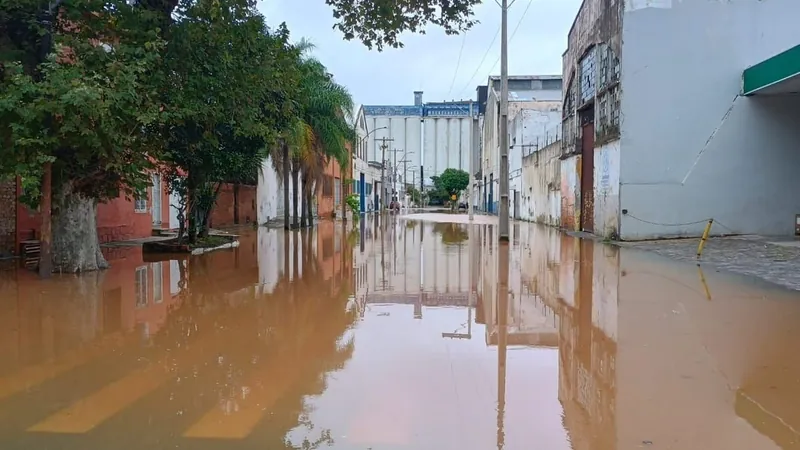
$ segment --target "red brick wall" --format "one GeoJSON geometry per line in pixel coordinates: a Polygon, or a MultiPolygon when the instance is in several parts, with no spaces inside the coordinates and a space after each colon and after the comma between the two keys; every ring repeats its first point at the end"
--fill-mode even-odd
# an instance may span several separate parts
{"type": "MultiPolygon", "coordinates": [[[[148,200],[146,212],[136,212],[134,201],[123,196],[98,204],[97,217],[97,224],[98,236],[101,243],[147,237],[152,235],[152,223],[151,202],[153,190],[148,187],[148,200]]],[[[41,217],[38,211],[31,210],[17,201],[17,219],[16,223],[17,233],[17,247],[20,241],[28,239],[38,239],[41,225],[41,217]]],[[[169,195],[166,184],[162,182],[161,197],[161,211],[162,223],[166,224],[169,219],[169,195]]],[[[16,192],[21,193],[21,188],[18,183],[16,192]]]]}
{"type": "MultiPolygon", "coordinates": [[[[234,185],[230,184],[224,184],[220,190],[215,207],[212,211],[209,221],[211,227],[226,227],[235,225],[234,216],[234,185]]],[[[246,224],[256,220],[256,186],[240,185],[238,197],[239,209],[239,224],[246,224]]]]}

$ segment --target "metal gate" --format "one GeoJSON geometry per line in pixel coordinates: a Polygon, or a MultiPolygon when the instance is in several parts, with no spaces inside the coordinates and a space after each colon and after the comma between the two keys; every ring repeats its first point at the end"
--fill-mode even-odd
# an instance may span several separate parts
{"type": "Polygon", "coordinates": [[[581,117],[582,126],[581,147],[581,178],[580,182],[581,186],[581,213],[580,222],[582,231],[593,232],[593,226],[594,182],[594,133],[593,108],[591,113],[581,117]]]}

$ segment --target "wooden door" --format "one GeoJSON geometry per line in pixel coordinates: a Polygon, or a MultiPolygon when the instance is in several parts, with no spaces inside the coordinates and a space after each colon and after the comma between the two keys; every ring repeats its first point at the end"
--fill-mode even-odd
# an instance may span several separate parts
{"type": "Polygon", "coordinates": [[[581,155],[582,153],[581,172],[581,215],[580,219],[582,231],[593,232],[594,176],[594,122],[588,122],[582,126],[581,155]]]}

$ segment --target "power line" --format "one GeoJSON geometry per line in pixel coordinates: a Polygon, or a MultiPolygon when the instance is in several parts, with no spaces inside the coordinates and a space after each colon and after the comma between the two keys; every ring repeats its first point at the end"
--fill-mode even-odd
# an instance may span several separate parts
{"type": "MultiPolygon", "coordinates": [[[[491,50],[493,45],[500,33],[501,28],[499,25],[494,36],[475,71],[460,92],[462,93],[467,90],[482,66],[491,50]]],[[[533,0],[530,0],[523,13],[520,19],[512,33],[510,40],[513,38],[519,28],[524,17],[531,5],[533,0]]],[[[499,57],[490,70],[490,74],[501,58],[499,57]]],[[[517,0],[512,0],[508,7],[510,8],[517,0]]],[[[496,3],[501,4],[495,0],[496,3]]]]}
{"type": "Polygon", "coordinates": [[[462,55],[466,39],[466,31],[463,35],[461,45],[458,56],[457,62],[451,82],[450,88],[446,97],[449,98],[452,92],[455,81],[460,65],[462,55]]]}
{"type": "Polygon", "coordinates": [[[494,36],[482,58],[469,80],[465,85],[459,93],[463,93],[464,90],[468,89],[475,77],[479,72],[482,66],[491,50],[493,45],[497,38],[500,33],[501,29],[499,26],[494,36]]]}
{"type": "MultiPolygon", "coordinates": [[[[511,35],[508,40],[510,42],[514,37],[527,13],[533,2],[533,0],[529,0],[528,4],[527,4],[525,9],[522,14],[511,35]]],[[[489,77],[492,71],[496,66],[500,60],[500,55],[489,70],[489,77]]]]}

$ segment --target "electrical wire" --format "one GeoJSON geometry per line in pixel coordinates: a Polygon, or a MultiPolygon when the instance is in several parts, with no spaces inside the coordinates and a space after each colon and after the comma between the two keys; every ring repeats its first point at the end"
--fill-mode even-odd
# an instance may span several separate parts
{"type": "Polygon", "coordinates": [[[448,93],[445,100],[450,97],[450,95],[452,92],[453,88],[460,66],[463,50],[465,45],[466,37],[466,31],[463,35],[461,44],[458,56],[457,63],[453,75],[448,93]]]}
{"type": "Polygon", "coordinates": [[[500,33],[502,27],[498,27],[495,34],[490,43],[474,72],[468,81],[465,85],[460,92],[461,93],[468,89],[475,77],[479,72],[491,50],[493,45],[500,33]]]}
{"type": "MultiPolygon", "coordinates": [[[[501,27],[498,28],[485,53],[473,74],[460,92],[461,93],[468,89],[483,65],[493,45],[501,31],[501,27]]],[[[519,28],[525,16],[533,3],[533,0],[529,0],[527,5],[515,27],[509,39],[509,43],[512,40],[519,28]]],[[[499,56],[489,71],[489,77],[494,68],[500,60],[500,56],[499,56]]],[[[509,8],[517,1],[513,0],[509,6],[509,8]]]]}
{"type": "MultiPolygon", "coordinates": [[[[509,43],[514,37],[520,27],[522,22],[531,6],[534,0],[529,0],[527,5],[508,40],[509,43]]],[[[489,71],[489,75],[486,77],[491,76],[491,73],[499,62],[500,62],[501,56],[499,56],[491,67],[489,71]]]]}

